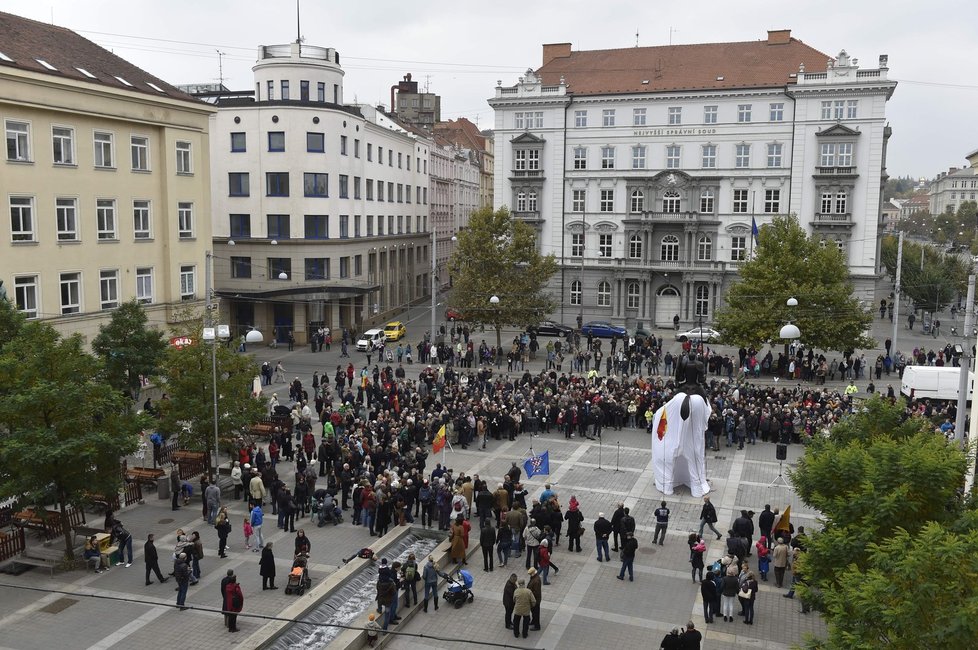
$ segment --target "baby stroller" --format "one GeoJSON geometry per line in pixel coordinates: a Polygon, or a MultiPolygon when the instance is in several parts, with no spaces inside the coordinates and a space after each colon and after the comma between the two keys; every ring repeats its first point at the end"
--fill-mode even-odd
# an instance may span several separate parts
{"type": "Polygon", "coordinates": [[[295,557],[285,590],[285,594],[290,594],[302,595],[306,589],[311,588],[311,579],[309,575],[307,566],[308,562],[308,553],[299,553],[295,557]]]}
{"type": "Polygon", "coordinates": [[[327,493],[324,495],[319,495],[320,490],[317,490],[317,494],[313,501],[312,508],[313,515],[316,519],[318,527],[322,527],[329,523],[336,525],[343,522],[342,512],[341,508],[336,504],[331,495],[327,493]]]}
{"type": "Polygon", "coordinates": [[[456,571],[454,575],[444,574],[440,575],[449,581],[449,585],[443,595],[444,601],[454,604],[456,609],[461,608],[465,602],[473,603],[474,595],[471,589],[474,582],[472,574],[466,569],[461,569],[456,571]]]}

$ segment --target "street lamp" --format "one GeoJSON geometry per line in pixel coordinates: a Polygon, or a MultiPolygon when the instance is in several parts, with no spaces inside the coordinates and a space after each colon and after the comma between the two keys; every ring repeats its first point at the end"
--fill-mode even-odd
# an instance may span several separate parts
{"type": "MultiPolygon", "coordinates": [[[[789,349],[790,341],[800,338],[801,333],[798,327],[789,320],[780,330],[779,337],[785,340],[784,357],[785,355],[786,371],[790,364],[789,349]]],[[[790,308],[795,308],[798,304],[798,300],[791,296],[785,303],[790,308]]]]}
{"type": "Polygon", "coordinates": [[[498,322],[498,306],[500,302],[500,298],[496,295],[492,295],[489,300],[489,303],[495,308],[497,313],[496,334],[496,341],[497,355],[501,354],[501,323],[498,322]]]}

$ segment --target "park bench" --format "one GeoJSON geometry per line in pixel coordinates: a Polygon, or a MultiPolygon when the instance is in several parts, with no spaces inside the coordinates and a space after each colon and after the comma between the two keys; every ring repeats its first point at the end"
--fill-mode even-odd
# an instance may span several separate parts
{"type": "Polygon", "coordinates": [[[166,472],[160,468],[148,468],[130,467],[126,469],[126,476],[127,480],[134,481],[154,487],[156,487],[158,479],[166,477],[166,472]]]}

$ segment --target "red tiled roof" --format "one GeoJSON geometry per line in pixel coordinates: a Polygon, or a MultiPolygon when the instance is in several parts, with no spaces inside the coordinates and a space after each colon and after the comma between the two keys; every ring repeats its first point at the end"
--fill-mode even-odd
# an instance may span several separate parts
{"type": "Polygon", "coordinates": [[[485,136],[481,134],[477,126],[465,117],[450,121],[436,123],[434,129],[436,134],[451,141],[450,142],[459,146],[477,151],[486,151],[486,140],[485,136]]]}
{"type": "Polygon", "coordinates": [[[831,57],[789,36],[786,30],[770,40],[745,42],[658,46],[571,52],[569,44],[544,46],[544,64],[538,71],[545,85],[557,85],[562,75],[568,85],[568,92],[577,95],[624,94],[669,91],[770,87],[782,87],[796,82],[789,74],[798,72],[800,64],[804,63],[806,72],[824,72],[831,57]]]}
{"type": "Polygon", "coordinates": [[[34,72],[158,96],[162,96],[199,103],[196,99],[148,73],[91,41],[68,29],[6,13],[0,12],[0,53],[11,59],[11,63],[0,57],[0,65],[14,67],[34,72]],[[44,60],[57,70],[50,70],[36,60],[44,60]],[[83,69],[95,76],[94,80],[77,69],[83,69]],[[156,85],[163,93],[151,88],[148,83],[156,85]],[[131,86],[122,83],[116,77],[124,78],[131,86]]]}

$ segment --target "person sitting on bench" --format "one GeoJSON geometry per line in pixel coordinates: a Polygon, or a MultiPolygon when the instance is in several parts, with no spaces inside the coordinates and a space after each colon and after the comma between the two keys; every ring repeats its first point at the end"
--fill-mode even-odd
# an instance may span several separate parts
{"type": "Polygon", "coordinates": [[[102,553],[98,542],[96,536],[92,535],[86,542],[83,554],[86,560],[95,559],[95,573],[101,573],[105,570],[101,567],[104,565],[107,569],[110,565],[108,557],[102,553]]]}

